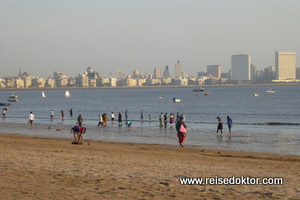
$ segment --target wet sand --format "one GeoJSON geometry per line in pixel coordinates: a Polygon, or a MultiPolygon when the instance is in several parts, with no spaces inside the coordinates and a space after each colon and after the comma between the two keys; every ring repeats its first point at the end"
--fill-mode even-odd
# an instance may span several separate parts
{"type": "Polygon", "coordinates": [[[87,140],[83,145],[71,145],[72,139],[50,138],[31,136],[25,136],[17,134],[1,134],[0,157],[0,183],[2,199],[300,199],[300,157],[235,151],[211,150],[188,147],[182,149],[177,146],[165,145],[103,142],[87,140]],[[283,185],[180,185],[179,178],[185,177],[197,177],[202,178],[215,176],[222,177],[242,176],[257,177],[283,177],[283,185]]]}

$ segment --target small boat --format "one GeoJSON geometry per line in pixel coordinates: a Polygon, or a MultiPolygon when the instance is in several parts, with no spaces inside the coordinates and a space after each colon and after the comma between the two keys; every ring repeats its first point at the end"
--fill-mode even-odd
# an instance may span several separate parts
{"type": "Polygon", "coordinates": [[[271,89],[266,90],[267,93],[275,93],[275,91],[274,90],[270,88],[271,89]]]}
{"type": "Polygon", "coordinates": [[[13,93],[9,96],[8,101],[9,102],[17,102],[18,100],[17,95],[16,95],[13,93]]]}
{"type": "Polygon", "coordinates": [[[198,88],[196,88],[192,91],[195,92],[204,91],[204,88],[200,87],[198,88]]]}
{"type": "Polygon", "coordinates": [[[207,92],[205,92],[204,95],[207,96],[210,94],[207,92]]]}
{"type": "Polygon", "coordinates": [[[4,103],[0,102],[0,106],[10,106],[12,104],[8,103],[4,103]]]}
{"type": "Polygon", "coordinates": [[[67,98],[71,97],[70,93],[68,92],[70,91],[66,91],[65,93],[65,97],[67,97],[67,98]]]}
{"type": "Polygon", "coordinates": [[[43,90],[42,93],[42,97],[45,98],[46,98],[46,96],[43,90]]]}
{"type": "Polygon", "coordinates": [[[162,96],[158,96],[158,98],[162,98],[162,96]]]}
{"type": "Polygon", "coordinates": [[[175,103],[181,102],[181,100],[177,98],[174,97],[173,100],[173,102],[177,102],[175,103]]]}
{"type": "Polygon", "coordinates": [[[254,92],[253,96],[259,96],[259,94],[255,93],[254,92]]]}

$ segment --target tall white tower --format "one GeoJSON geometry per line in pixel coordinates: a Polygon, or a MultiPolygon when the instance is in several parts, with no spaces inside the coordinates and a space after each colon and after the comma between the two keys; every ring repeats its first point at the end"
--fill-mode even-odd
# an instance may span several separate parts
{"type": "Polygon", "coordinates": [[[275,54],[275,61],[276,79],[279,80],[295,80],[296,78],[296,52],[294,51],[276,51],[275,54]]]}
{"type": "Polygon", "coordinates": [[[232,55],[231,62],[232,75],[231,79],[234,80],[244,81],[245,80],[252,80],[251,61],[251,57],[248,55],[241,54],[239,55],[232,55]]]}

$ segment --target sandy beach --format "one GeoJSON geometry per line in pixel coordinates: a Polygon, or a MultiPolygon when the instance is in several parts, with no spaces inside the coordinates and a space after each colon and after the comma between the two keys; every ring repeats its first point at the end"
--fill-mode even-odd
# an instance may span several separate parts
{"type": "Polygon", "coordinates": [[[83,145],[71,145],[72,139],[30,137],[17,134],[1,134],[0,157],[0,183],[2,199],[300,199],[300,156],[291,156],[229,151],[210,150],[190,147],[181,149],[176,146],[147,144],[117,143],[96,141],[85,141],[83,145]],[[204,185],[181,185],[179,179],[185,177],[196,178],[217,177],[252,177],[261,178],[268,177],[272,178],[279,177],[283,178],[283,185],[214,185],[210,184],[204,185]]]}

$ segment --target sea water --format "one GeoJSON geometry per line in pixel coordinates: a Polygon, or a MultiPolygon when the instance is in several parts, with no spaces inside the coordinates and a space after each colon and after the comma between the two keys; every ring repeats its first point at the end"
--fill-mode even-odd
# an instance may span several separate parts
{"type": "MultiPolygon", "coordinates": [[[[45,90],[46,98],[42,98],[42,90],[19,90],[14,93],[18,95],[19,101],[11,103],[5,118],[1,119],[2,131],[13,132],[14,127],[26,124],[30,111],[35,115],[37,124],[41,124],[39,131],[31,130],[21,132],[25,134],[54,136],[52,132],[47,131],[47,127],[63,127],[65,131],[76,123],[77,116],[81,114],[84,120],[83,124],[88,128],[86,139],[100,140],[120,142],[134,142],[164,144],[177,144],[175,127],[169,124],[165,127],[160,127],[158,121],[160,113],[176,114],[177,112],[184,115],[188,126],[188,141],[184,144],[212,148],[297,155],[300,151],[300,134],[299,130],[300,124],[300,86],[271,86],[275,93],[266,93],[270,86],[229,86],[225,87],[208,87],[204,89],[210,94],[206,97],[203,92],[192,92],[193,88],[123,88],[101,89],[70,89],[71,98],[64,97],[65,90],[45,90]],[[98,120],[98,115],[105,113],[110,117],[112,111],[115,115],[115,124],[109,122],[107,128],[97,128],[98,120]],[[128,118],[132,123],[132,128],[128,130],[125,125],[118,127],[118,113],[120,112],[124,121],[124,110],[128,110],[128,118]],[[217,117],[221,117],[224,122],[223,137],[216,137],[217,117]],[[232,137],[227,136],[226,116],[230,116],[233,120],[232,137]],[[50,121],[50,111],[54,109],[54,119],[50,121]],[[174,97],[178,98],[182,101],[178,103],[172,102],[174,97]],[[61,109],[65,114],[65,119],[61,120],[61,109]],[[72,107],[74,117],[70,117],[69,111],[72,107]],[[144,114],[144,120],[141,120],[141,109],[144,114]],[[7,129],[5,124],[15,124],[7,129]],[[148,121],[150,113],[152,120],[148,121]],[[252,95],[258,93],[257,98],[252,95]]],[[[12,91],[0,91],[0,101],[5,102],[12,91]]],[[[63,131],[54,135],[56,136],[65,136],[63,131]]]]}

